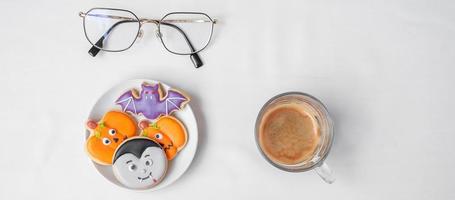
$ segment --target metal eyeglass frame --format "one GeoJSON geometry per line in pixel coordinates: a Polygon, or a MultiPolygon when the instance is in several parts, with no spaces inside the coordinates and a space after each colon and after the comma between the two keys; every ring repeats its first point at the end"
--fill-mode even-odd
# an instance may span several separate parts
{"type": "Polygon", "coordinates": [[[91,56],[95,57],[99,52],[101,50],[109,52],[119,52],[124,51],[128,49],[134,44],[138,37],[142,37],[142,33],[141,29],[143,24],[150,23],[157,25],[157,35],[159,38],[165,49],[171,53],[178,55],[190,55],[190,59],[196,68],[202,67],[203,63],[198,54],[198,53],[206,48],[210,42],[212,37],[214,25],[217,21],[216,19],[212,19],[211,17],[204,13],[198,12],[172,12],[167,14],[159,20],[155,19],[139,18],[132,12],[128,10],[123,9],[109,8],[93,8],[85,12],[80,12],[79,15],[83,20],[83,24],[84,32],[86,39],[93,45],[88,52],[91,56]],[[138,23],[138,29],[136,35],[134,39],[130,45],[124,49],[118,50],[114,50],[104,49],[103,44],[105,40],[109,35],[114,28],[123,23],[138,23]],[[182,29],[171,23],[204,23],[211,22],[211,28],[209,37],[205,46],[200,49],[196,51],[190,40],[182,29]],[[85,16],[92,16],[115,19],[119,19],[122,20],[115,23],[98,39],[96,43],[92,43],[87,34],[85,23],[85,16]],[[185,41],[189,47],[191,51],[190,53],[181,53],[173,51],[168,48],[163,40],[161,32],[161,25],[172,27],[182,34],[185,41]],[[179,19],[164,19],[168,16],[174,14],[197,14],[205,16],[208,20],[203,19],[201,20],[179,19]],[[95,14],[89,13],[94,10],[106,10],[121,11],[129,13],[135,18],[127,17],[104,14],[95,14]]]}

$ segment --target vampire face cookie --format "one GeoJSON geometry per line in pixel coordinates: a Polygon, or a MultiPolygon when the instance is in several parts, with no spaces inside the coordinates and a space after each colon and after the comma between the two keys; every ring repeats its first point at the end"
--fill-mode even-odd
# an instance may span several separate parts
{"type": "Polygon", "coordinates": [[[185,145],[187,141],[188,135],[187,137],[187,132],[184,126],[177,118],[170,116],[161,116],[155,123],[151,123],[145,119],[139,123],[140,128],[142,129],[141,136],[145,136],[150,138],[158,142],[164,149],[168,160],[172,160],[176,156],[177,152],[181,150],[185,145]]]}
{"type": "Polygon", "coordinates": [[[126,92],[119,97],[115,103],[121,106],[124,112],[130,112],[136,115],[142,114],[144,116],[148,119],[153,120],[163,115],[169,115],[174,111],[182,109],[190,100],[190,98],[181,92],[177,90],[173,89],[169,89],[165,94],[160,84],[151,85],[147,83],[143,83],[140,93],[135,89],[126,92]]]}
{"type": "Polygon", "coordinates": [[[153,187],[159,183],[165,175],[168,162],[165,154],[161,146],[156,142],[148,138],[142,137],[133,137],[121,144],[115,153],[113,161],[113,172],[118,181],[125,186],[132,189],[148,189],[153,187]]]}
{"type": "Polygon", "coordinates": [[[120,144],[129,137],[136,135],[137,129],[136,121],[132,118],[126,113],[121,112],[117,111],[110,111],[105,114],[101,120],[97,122],[93,120],[88,120],[86,126],[91,131],[91,135],[89,137],[86,142],[86,149],[89,155],[94,162],[104,165],[112,164],[112,159],[115,151],[120,144]]]}

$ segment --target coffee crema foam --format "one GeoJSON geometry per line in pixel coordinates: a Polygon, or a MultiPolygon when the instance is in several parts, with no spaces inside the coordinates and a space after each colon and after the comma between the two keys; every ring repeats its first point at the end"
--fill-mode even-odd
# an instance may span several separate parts
{"type": "Polygon", "coordinates": [[[316,150],[320,140],[320,129],[314,115],[310,114],[312,109],[300,104],[283,104],[266,111],[261,121],[259,133],[259,141],[260,145],[267,157],[273,161],[281,164],[290,165],[296,165],[312,158],[316,150]]]}

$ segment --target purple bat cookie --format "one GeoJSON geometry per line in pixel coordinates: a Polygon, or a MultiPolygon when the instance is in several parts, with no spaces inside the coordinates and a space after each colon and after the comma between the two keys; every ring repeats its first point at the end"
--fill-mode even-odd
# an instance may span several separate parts
{"type": "Polygon", "coordinates": [[[163,95],[162,89],[159,83],[154,85],[150,85],[146,83],[142,83],[142,89],[139,96],[137,95],[137,91],[133,89],[128,91],[123,94],[117,99],[116,104],[120,105],[125,113],[127,111],[137,115],[142,113],[147,119],[153,120],[163,115],[170,115],[173,111],[182,109],[185,105],[190,99],[180,92],[172,89],[168,90],[166,95],[163,95]]]}

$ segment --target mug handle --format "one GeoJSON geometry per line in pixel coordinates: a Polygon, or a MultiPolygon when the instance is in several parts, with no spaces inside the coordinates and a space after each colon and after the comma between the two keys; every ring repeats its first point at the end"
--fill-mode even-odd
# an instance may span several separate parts
{"type": "Polygon", "coordinates": [[[324,161],[322,164],[315,168],[315,169],[317,173],[326,183],[331,184],[335,181],[335,176],[334,178],[332,170],[329,167],[324,161]]]}

